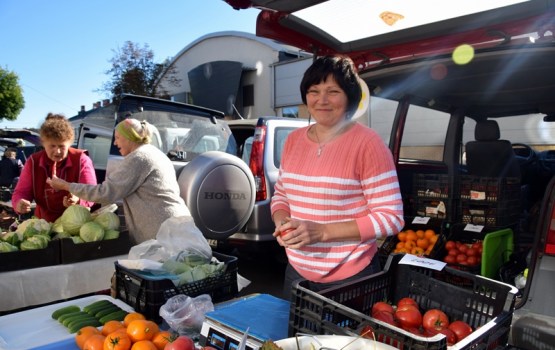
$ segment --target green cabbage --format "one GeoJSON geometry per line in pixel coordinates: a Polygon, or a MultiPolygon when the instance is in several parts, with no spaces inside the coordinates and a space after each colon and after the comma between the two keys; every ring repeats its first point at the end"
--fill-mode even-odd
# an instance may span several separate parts
{"type": "Polygon", "coordinates": [[[80,205],[72,205],[65,210],[60,218],[63,227],[63,231],[68,233],[72,235],[80,235],[80,230],[83,225],[91,221],[91,214],[88,208],[80,205]]]}
{"type": "Polygon", "coordinates": [[[109,230],[105,230],[105,232],[103,240],[106,240],[115,239],[119,238],[120,232],[117,230],[107,229],[109,230]]]}
{"type": "Polygon", "coordinates": [[[108,211],[102,213],[95,217],[93,221],[99,224],[106,230],[118,230],[120,227],[120,220],[117,214],[116,214],[112,212],[108,211]]]}
{"type": "Polygon", "coordinates": [[[71,236],[71,240],[72,239],[74,244],[78,244],[85,243],[80,237],[81,236],[71,236]]]}
{"type": "Polygon", "coordinates": [[[52,229],[51,227],[52,232],[59,233],[63,233],[63,226],[61,222],[61,217],[57,218],[55,221],[52,225],[52,229]]]}
{"type": "Polygon", "coordinates": [[[56,233],[52,239],[61,239],[66,238],[77,237],[79,236],[71,236],[70,234],[62,232],[58,232],[60,233],[56,233]]]}
{"type": "Polygon", "coordinates": [[[7,242],[0,242],[0,253],[9,252],[18,251],[18,247],[7,242]]]}
{"type": "Polygon", "coordinates": [[[51,231],[52,224],[43,219],[34,218],[30,218],[18,224],[16,231],[15,231],[18,235],[21,241],[22,240],[27,237],[30,237],[38,234],[49,235],[51,231]]]}
{"type": "Polygon", "coordinates": [[[30,250],[43,249],[47,247],[48,245],[48,241],[45,237],[44,235],[34,235],[36,236],[29,237],[25,239],[25,240],[21,242],[20,247],[21,250],[30,250]]]}
{"type": "Polygon", "coordinates": [[[79,233],[79,237],[85,242],[90,242],[99,241],[104,238],[104,230],[101,225],[93,221],[89,221],[81,226],[79,233]]]}
{"type": "Polygon", "coordinates": [[[3,232],[1,235],[1,240],[14,246],[19,246],[21,240],[18,235],[15,231],[9,231],[7,232],[3,232]]]}

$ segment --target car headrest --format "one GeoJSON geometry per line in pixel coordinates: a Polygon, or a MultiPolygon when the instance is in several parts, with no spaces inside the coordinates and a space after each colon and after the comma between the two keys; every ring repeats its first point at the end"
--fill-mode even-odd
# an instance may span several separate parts
{"type": "Polygon", "coordinates": [[[489,141],[498,140],[500,137],[500,132],[499,127],[497,122],[493,120],[484,120],[486,121],[481,121],[476,124],[475,131],[475,140],[480,141],[489,141]]]}

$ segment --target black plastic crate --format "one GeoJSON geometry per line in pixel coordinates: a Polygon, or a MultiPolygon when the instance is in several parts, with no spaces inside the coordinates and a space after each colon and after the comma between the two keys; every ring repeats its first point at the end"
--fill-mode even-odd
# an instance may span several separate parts
{"type": "Polygon", "coordinates": [[[66,264],[91,260],[120,255],[124,254],[128,254],[131,247],[132,246],[128,231],[122,231],[117,239],[105,240],[75,244],[71,238],[64,238],[60,240],[61,248],[61,263],[66,264]]]}
{"type": "Polygon", "coordinates": [[[514,199],[499,200],[498,202],[468,200],[461,200],[459,203],[459,210],[458,210],[460,217],[457,221],[465,224],[482,225],[488,227],[505,227],[515,225],[519,220],[521,212],[521,202],[519,198],[514,199]]]}
{"type": "Polygon", "coordinates": [[[453,210],[450,210],[450,201],[442,199],[430,199],[418,197],[414,199],[414,211],[411,213],[415,216],[428,217],[437,219],[442,220],[448,220],[452,218],[453,214],[453,210]]]}
{"type": "Polygon", "coordinates": [[[426,268],[398,263],[403,255],[398,254],[390,256],[385,268],[382,272],[333,288],[316,293],[305,288],[306,280],[297,281],[293,287],[288,333],[290,337],[298,333],[319,334],[358,335],[365,326],[371,326],[378,341],[403,350],[427,350],[448,349],[444,335],[438,335],[428,338],[413,334],[370,317],[372,305],[379,301],[387,300],[396,304],[402,297],[410,297],[416,300],[422,310],[437,308],[443,310],[452,320],[456,319],[465,321],[475,329],[473,333],[463,340],[454,345],[449,349],[502,349],[507,345],[514,308],[517,289],[510,285],[446,267],[440,272],[426,268]],[[437,277],[438,273],[464,277],[473,281],[472,288],[464,288],[447,282],[437,277]]]}
{"type": "Polygon", "coordinates": [[[488,202],[493,202],[520,199],[521,186],[520,179],[513,177],[504,177],[500,178],[496,177],[483,177],[468,175],[462,175],[460,182],[460,198],[463,200],[470,200],[479,202],[483,201],[488,202]]]}
{"type": "Polygon", "coordinates": [[[453,195],[453,191],[449,186],[449,181],[448,175],[444,174],[414,174],[413,181],[414,196],[417,198],[440,199],[446,199],[453,195]]]}
{"type": "MultiPolygon", "coordinates": [[[[431,218],[427,218],[427,223],[420,223],[412,217],[405,217],[405,225],[401,232],[406,232],[409,230],[416,232],[420,230],[425,231],[429,229],[433,230],[438,236],[437,240],[430,252],[424,252],[423,256],[430,258],[435,257],[439,248],[445,243],[446,237],[444,233],[445,225],[445,221],[431,218]]],[[[390,236],[384,239],[378,250],[378,254],[382,268],[384,267],[390,254],[395,253],[395,249],[398,243],[400,242],[399,235],[393,235],[395,236],[390,236]]],[[[408,254],[413,252],[407,251],[408,254]]]]}
{"type": "Polygon", "coordinates": [[[28,269],[49,266],[60,264],[60,244],[59,240],[51,240],[46,248],[42,249],[30,250],[0,253],[0,272],[28,269]]]}
{"type": "Polygon", "coordinates": [[[162,322],[159,312],[160,307],[170,298],[179,294],[183,294],[191,297],[195,297],[204,294],[210,295],[214,303],[224,301],[236,297],[238,293],[237,278],[238,265],[236,257],[213,252],[213,256],[226,265],[225,271],[222,274],[179,286],[175,286],[171,280],[167,279],[150,279],[141,275],[139,271],[130,270],[120,265],[116,262],[115,264],[116,274],[115,297],[123,301],[148,318],[158,323],[162,322]]]}

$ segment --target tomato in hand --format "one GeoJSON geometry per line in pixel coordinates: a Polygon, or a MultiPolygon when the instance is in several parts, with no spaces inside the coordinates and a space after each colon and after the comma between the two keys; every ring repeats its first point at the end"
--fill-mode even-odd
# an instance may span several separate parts
{"type": "Polygon", "coordinates": [[[442,311],[438,309],[430,309],[423,314],[422,321],[422,325],[424,329],[428,329],[439,330],[443,329],[448,328],[449,322],[448,316],[442,311]]]}
{"type": "Polygon", "coordinates": [[[405,304],[397,308],[395,315],[395,319],[401,328],[405,329],[414,328],[419,328],[422,323],[422,316],[419,310],[416,306],[412,305],[405,304]]]}
{"type": "Polygon", "coordinates": [[[460,341],[470,334],[471,334],[473,330],[469,324],[465,322],[460,320],[456,320],[456,321],[451,322],[448,327],[451,330],[455,333],[457,338],[457,342],[460,341]]]}
{"type": "Polygon", "coordinates": [[[394,309],[392,305],[388,303],[383,301],[378,301],[380,302],[376,302],[372,307],[372,311],[371,309],[372,315],[377,312],[380,311],[384,311],[393,314],[395,310],[394,309]]]}

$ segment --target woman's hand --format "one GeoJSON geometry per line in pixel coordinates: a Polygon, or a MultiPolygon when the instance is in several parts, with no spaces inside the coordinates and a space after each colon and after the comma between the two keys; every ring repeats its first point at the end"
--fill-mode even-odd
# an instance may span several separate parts
{"type": "Polygon", "coordinates": [[[306,245],[322,241],[322,224],[314,223],[316,222],[295,220],[286,217],[276,229],[273,235],[275,236],[279,244],[287,248],[296,249],[300,248],[306,245]]]}
{"type": "Polygon", "coordinates": [[[69,195],[64,197],[63,200],[63,205],[66,207],[77,204],[79,202],[79,198],[77,196],[70,194],[69,195]]]}
{"type": "Polygon", "coordinates": [[[21,214],[29,213],[31,210],[31,202],[27,200],[23,199],[22,199],[16,204],[15,211],[21,214]]]}
{"type": "Polygon", "coordinates": [[[69,182],[66,181],[59,178],[55,175],[54,174],[51,178],[47,178],[46,183],[56,190],[64,190],[69,191],[69,182]]]}

